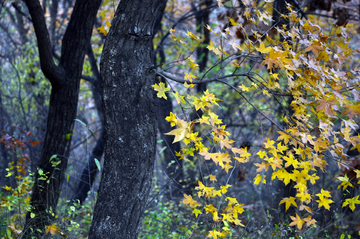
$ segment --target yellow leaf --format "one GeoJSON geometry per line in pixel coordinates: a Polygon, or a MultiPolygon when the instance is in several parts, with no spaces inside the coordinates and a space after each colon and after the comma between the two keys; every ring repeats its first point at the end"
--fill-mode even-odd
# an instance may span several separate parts
{"type": "Polygon", "coordinates": [[[215,51],[216,47],[214,46],[212,41],[210,39],[210,46],[209,44],[206,48],[210,50],[211,51],[215,51]]]}
{"type": "Polygon", "coordinates": [[[266,54],[270,52],[271,51],[271,47],[266,47],[265,49],[265,46],[263,42],[262,42],[258,48],[256,46],[256,50],[262,53],[265,53],[266,54]]]}
{"type": "Polygon", "coordinates": [[[206,30],[207,29],[216,35],[219,35],[213,31],[209,25],[205,25],[206,30]]]}
{"type": "Polygon", "coordinates": [[[358,200],[358,199],[360,195],[357,196],[349,199],[346,199],[342,206],[342,207],[346,207],[347,205],[351,205],[349,206],[352,211],[354,211],[355,207],[355,204],[360,204],[360,200],[358,200]]]}
{"type": "Polygon", "coordinates": [[[102,26],[97,28],[97,30],[101,33],[102,33],[106,36],[107,35],[107,31],[105,29],[103,24],[102,26]]]}
{"type": "Polygon", "coordinates": [[[168,133],[165,134],[168,135],[174,135],[175,137],[173,143],[179,142],[180,141],[184,139],[185,137],[186,132],[187,132],[186,128],[178,128],[173,130],[168,133]]]}
{"type": "Polygon", "coordinates": [[[201,39],[197,36],[188,30],[187,29],[187,33],[185,33],[186,35],[190,37],[199,42],[201,42],[201,39]]]}
{"type": "Polygon", "coordinates": [[[286,134],[287,133],[281,131],[277,131],[280,135],[277,139],[277,141],[281,140],[285,140],[284,141],[285,146],[287,143],[288,145],[289,139],[293,138],[290,136],[292,135],[286,134]]]}
{"type": "Polygon", "coordinates": [[[198,214],[202,214],[202,212],[198,209],[194,208],[193,212],[197,218],[198,214]]]}
{"type": "Polygon", "coordinates": [[[108,27],[111,27],[111,23],[107,20],[105,23],[108,27]]]}
{"type": "Polygon", "coordinates": [[[296,215],[296,219],[294,216],[290,216],[293,221],[294,222],[292,222],[288,225],[293,226],[297,225],[295,226],[299,227],[297,228],[301,230],[303,225],[305,222],[305,221],[301,219],[298,215],[297,213],[296,215]]]}
{"type": "Polygon", "coordinates": [[[261,181],[264,185],[266,183],[266,179],[265,181],[266,176],[265,174],[262,178],[261,174],[257,174],[257,175],[254,180],[254,184],[258,185],[261,181]]]}
{"type": "Polygon", "coordinates": [[[171,112],[170,111],[170,116],[168,116],[165,118],[169,123],[170,121],[170,123],[172,127],[176,125],[177,121],[176,114],[175,114],[171,112]]]}
{"type": "Polygon", "coordinates": [[[217,182],[216,175],[209,175],[210,179],[211,182],[212,180],[213,184],[216,180],[217,182]]]}
{"type": "Polygon", "coordinates": [[[153,85],[152,86],[156,92],[157,91],[158,91],[157,96],[158,98],[162,98],[167,99],[167,97],[165,93],[165,92],[170,90],[170,87],[166,88],[164,83],[162,82],[160,82],[159,85],[156,83],[153,85]]]}
{"type": "Polygon", "coordinates": [[[178,104],[183,103],[185,103],[184,96],[180,96],[177,90],[175,93],[172,93],[176,100],[178,104]]]}
{"type": "Polygon", "coordinates": [[[194,77],[194,79],[197,77],[190,73],[185,73],[185,77],[184,78],[185,80],[189,80],[191,83],[194,77]]]}
{"type": "Polygon", "coordinates": [[[314,225],[316,225],[316,221],[317,222],[314,218],[313,220],[310,215],[306,218],[304,218],[305,223],[306,221],[307,226],[314,225]]]}
{"type": "Polygon", "coordinates": [[[183,199],[183,203],[187,205],[188,204],[189,204],[191,208],[196,207],[200,205],[197,201],[193,199],[191,195],[188,195],[184,194],[185,199],[183,199]]]}
{"type": "Polygon", "coordinates": [[[250,88],[245,86],[243,84],[240,86],[238,87],[243,91],[249,91],[250,88]]]}
{"type": "Polygon", "coordinates": [[[55,235],[56,231],[61,232],[60,228],[56,225],[58,223],[54,223],[54,224],[50,226],[46,226],[47,228],[45,233],[51,232],[50,233],[51,235],[55,235]]]}
{"type": "Polygon", "coordinates": [[[233,18],[229,17],[228,18],[232,26],[236,26],[239,24],[236,22],[235,21],[233,18]]]}
{"type": "Polygon", "coordinates": [[[1,187],[8,191],[10,191],[12,189],[11,186],[5,186],[1,187]]]}
{"type": "Polygon", "coordinates": [[[296,207],[298,207],[295,201],[297,199],[294,197],[287,197],[283,199],[282,199],[279,204],[280,205],[284,203],[285,203],[285,210],[286,208],[285,212],[286,211],[289,209],[290,205],[292,205],[296,207]]]}

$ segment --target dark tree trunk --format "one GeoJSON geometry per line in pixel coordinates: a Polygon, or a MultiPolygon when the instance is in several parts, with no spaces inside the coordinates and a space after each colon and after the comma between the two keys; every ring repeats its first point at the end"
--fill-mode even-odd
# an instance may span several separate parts
{"type": "MultiPolygon", "coordinates": [[[[286,1],[284,0],[275,0],[273,4],[274,4],[273,18],[273,25],[275,25],[281,29],[284,24],[289,30],[289,21],[281,16],[282,15],[286,15],[290,12],[289,11],[286,7],[286,1]]],[[[285,40],[283,35],[281,33],[280,35],[280,41],[284,41],[285,40]]]]}
{"type": "MultiPolygon", "coordinates": [[[[203,35],[204,39],[201,43],[202,46],[200,46],[196,49],[197,61],[198,65],[199,63],[199,71],[200,73],[204,72],[205,69],[207,64],[208,58],[209,49],[205,47],[203,47],[205,44],[206,46],[210,44],[210,31],[205,28],[205,25],[209,24],[209,19],[210,9],[208,9],[212,4],[213,0],[206,0],[204,4],[206,8],[202,10],[200,9],[195,9],[196,13],[195,16],[196,20],[197,32],[203,35]]],[[[197,93],[201,93],[206,90],[207,87],[205,82],[201,84],[197,84],[197,93]]]]}
{"type": "Polygon", "coordinates": [[[47,129],[37,173],[35,171],[35,181],[31,201],[31,210],[27,215],[24,230],[23,238],[40,238],[44,236],[45,230],[45,226],[53,224],[53,216],[55,212],[68,159],[70,149],[71,137],[67,137],[71,132],[76,115],[79,89],[80,79],[85,52],[91,35],[94,21],[97,12],[102,0],[77,0],[74,7],[68,26],[62,41],[62,47],[60,63],[57,67],[52,57],[50,38],[45,22],[43,10],[38,0],[25,0],[27,5],[32,19],[38,43],[40,58],[41,68],[44,74],[51,83],[52,87],[47,124],[47,129]],[[58,156],[52,159],[53,154],[58,156]],[[56,167],[54,164],[59,163],[56,167]]]}
{"type": "Polygon", "coordinates": [[[155,107],[152,86],[155,76],[152,70],[152,61],[151,56],[153,27],[165,0],[122,0],[117,8],[104,48],[101,61],[102,96],[104,109],[106,134],[105,141],[105,156],[101,182],[96,205],[94,211],[93,221],[90,229],[89,238],[136,238],[138,234],[138,229],[147,201],[151,185],[155,156],[156,134],[156,124],[155,107]]]}

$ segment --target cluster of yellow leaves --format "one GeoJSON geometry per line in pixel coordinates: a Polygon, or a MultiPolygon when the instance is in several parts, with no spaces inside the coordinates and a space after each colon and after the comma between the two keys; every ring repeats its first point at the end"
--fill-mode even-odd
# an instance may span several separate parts
{"type": "MultiPolygon", "coordinates": [[[[254,184],[266,183],[266,172],[271,168],[271,180],[277,179],[287,185],[293,180],[297,195],[283,198],[278,205],[285,204],[285,211],[294,206],[297,210],[296,216],[292,216],[290,226],[297,226],[300,230],[306,222],[306,226],[315,225],[316,221],[312,218],[313,210],[312,205],[329,210],[333,202],[330,192],[321,188],[320,193],[312,192],[310,186],[315,184],[320,178],[317,173],[320,170],[325,172],[328,158],[323,152],[328,151],[333,158],[340,161],[346,158],[342,139],[360,151],[359,136],[352,136],[352,131],[357,128],[354,118],[360,116],[360,96],[357,91],[359,74],[356,70],[345,72],[341,70],[347,60],[352,57],[353,51],[349,48],[345,28],[339,26],[332,32],[323,32],[319,26],[309,21],[304,22],[297,17],[297,13],[289,7],[290,13],[288,19],[294,23],[290,31],[278,26],[277,31],[286,40],[280,43],[266,35],[267,42],[260,38],[261,34],[254,31],[255,43],[249,40],[247,33],[244,45],[249,49],[248,56],[263,57],[262,65],[266,66],[270,77],[265,77],[257,84],[251,82],[255,89],[261,89],[262,93],[269,97],[275,97],[274,93],[283,93],[294,98],[291,104],[293,112],[291,116],[284,117],[287,127],[278,131],[279,135],[276,141],[269,138],[264,142],[264,149],[257,152],[262,162],[255,163],[257,175],[254,179],[254,184]],[[335,130],[334,121],[337,117],[342,120],[340,131],[335,130]],[[302,218],[298,215],[299,211],[308,217],[302,218]]],[[[197,153],[206,160],[211,160],[228,173],[235,163],[246,163],[251,155],[246,148],[236,148],[222,122],[211,108],[218,105],[215,95],[207,90],[202,96],[189,95],[181,97],[178,92],[172,94],[179,104],[189,104],[197,110],[203,111],[202,117],[192,122],[181,119],[172,112],[166,119],[175,129],[167,134],[176,136],[173,143],[182,141],[187,145],[175,154],[186,161],[186,156],[197,153]],[[211,138],[218,150],[210,149],[203,144],[203,139],[192,129],[197,123],[211,127],[211,138]]],[[[234,198],[226,197],[230,204],[219,214],[218,209],[211,204],[203,205],[185,193],[183,203],[191,207],[196,217],[204,212],[211,214],[214,222],[232,223],[243,226],[237,216],[243,212],[242,206],[234,198]]],[[[223,37],[219,47],[212,40],[206,48],[220,58],[230,59],[234,66],[240,69],[240,62],[224,48],[225,41],[236,51],[244,51],[236,42],[227,28],[218,35],[208,24],[206,28],[216,36],[223,37]]],[[[199,180],[197,189],[199,198],[211,199],[223,196],[231,185],[211,186],[199,180]]],[[[271,19],[270,14],[254,9],[259,21],[268,26],[271,19]]],[[[169,90],[164,83],[152,85],[158,93],[158,97],[166,98],[165,92],[169,90]]],[[[360,202],[358,195],[345,201],[342,206],[349,206],[352,211],[360,202]]],[[[190,84],[184,83],[185,87],[192,87],[197,74],[186,72],[184,78],[190,84]]],[[[223,228],[223,231],[214,230],[209,232],[209,236],[215,238],[228,236],[229,232],[223,228]]],[[[346,175],[338,178],[342,183],[338,186],[345,190],[348,186],[353,187],[352,183],[346,175]]],[[[196,62],[189,56],[186,61],[193,72],[199,68],[196,62]]],[[[176,35],[174,29],[169,29],[173,40],[185,46],[187,44],[176,35]]],[[[201,38],[188,30],[186,35],[197,43],[201,42],[201,38]]],[[[248,6],[244,15],[249,22],[255,23],[248,6]]],[[[230,25],[242,28],[241,24],[229,17],[230,25]]],[[[246,93],[250,88],[242,84],[238,87],[246,93]]],[[[210,174],[210,181],[215,182],[217,177],[210,174]]],[[[195,50],[191,47],[186,50],[195,50]]],[[[218,1],[219,6],[223,5],[218,1]]]]}
{"type": "MultiPolygon", "coordinates": [[[[206,90],[201,97],[194,95],[187,95],[187,102],[198,111],[199,110],[203,111],[202,117],[192,122],[178,117],[176,113],[171,113],[166,119],[172,127],[177,127],[166,135],[175,135],[173,143],[182,141],[187,147],[182,147],[181,151],[175,153],[179,158],[187,160],[185,156],[194,156],[195,151],[206,160],[211,160],[218,165],[228,173],[235,161],[242,163],[246,163],[251,155],[246,148],[237,148],[232,145],[234,141],[229,139],[229,132],[225,130],[226,126],[222,124],[222,120],[211,110],[211,106],[218,106],[218,100],[214,94],[206,90]],[[204,145],[202,137],[198,137],[198,132],[193,132],[194,124],[206,125],[210,127],[212,140],[219,148],[219,152],[209,152],[209,148],[204,145]]],[[[191,196],[185,194],[183,202],[191,208],[196,217],[204,212],[211,214],[214,222],[232,223],[236,225],[244,226],[239,219],[239,215],[244,211],[243,204],[239,204],[235,198],[226,197],[228,204],[219,216],[218,209],[211,204],[202,205],[191,196]]],[[[198,191],[198,198],[204,197],[209,199],[217,197],[221,198],[232,185],[228,185],[220,186],[219,189],[209,186],[205,186],[203,182],[199,181],[199,185],[194,189],[198,191]]],[[[164,83],[153,84],[154,90],[158,91],[157,97],[166,98],[165,92],[171,89],[166,87],[164,83]]],[[[224,238],[231,233],[224,229],[222,232],[214,230],[209,234],[224,238]]],[[[184,96],[180,96],[178,92],[172,94],[180,105],[185,103],[184,96]]],[[[184,79],[191,81],[196,77],[191,73],[185,73],[184,79]]],[[[216,182],[216,175],[210,175],[210,181],[216,182]]],[[[189,68],[195,62],[190,60],[189,68]]]]}
{"type": "MultiPolygon", "coordinates": [[[[340,143],[339,136],[357,148],[359,144],[358,136],[350,136],[357,126],[352,118],[359,116],[360,112],[359,101],[356,100],[358,93],[353,94],[356,103],[347,92],[355,87],[350,74],[337,70],[331,66],[340,66],[351,56],[352,50],[347,47],[346,38],[338,38],[338,43],[335,42],[336,52],[332,52],[333,45],[326,40],[331,38],[321,31],[320,27],[308,21],[304,23],[298,19],[301,28],[294,27],[291,31],[278,30],[283,36],[294,40],[291,45],[286,41],[282,43],[282,47],[266,46],[262,41],[259,47],[254,47],[258,52],[264,55],[263,65],[267,65],[267,69],[272,72],[282,70],[286,76],[289,88],[287,92],[292,94],[294,99],[291,105],[294,112],[290,122],[285,116],[284,121],[288,123],[288,128],[278,132],[277,143],[269,139],[263,144],[266,151],[260,151],[256,154],[262,159],[262,163],[256,163],[258,175],[254,179],[254,184],[266,183],[265,176],[263,171],[267,171],[270,166],[273,170],[271,180],[277,178],[286,185],[293,180],[297,191],[296,197],[283,198],[279,205],[285,203],[286,210],[292,205],[311,214],[314,212],[309,206],[314,196],[308,188],[308,184],[315,184],[318,179],[317,170],[325,171],[326,162],[323,152],[328,150],[331,155],[339,160],[345,159],[344,145],[340,143]],[[338,132],[333,129],[333,118],[345,116],[349,119],[342,119],[342,126],[338,132]],[[317,135],[312,134],[313,127],[310,118],[311,114],[319,122],[317,135]],[[294,42],[299,46],[305,46],[299,51],[295,51],[294,42]],[[291,166],[293,170],[285,169],[291,166]]],[[[329,191],[321,189],[321,193],[316,193],[318,206],[330,210],[330,206],[333,202],[329,191]]],[[[306,220],[300,218],[296,213],[296,217],[291,217],[293,221],[290,225],[297,226],[300,230],[306,221],[308,226],[315,223],[310,215],[306,220]]],[[[350,205],[351,210],[355,210],[355,204],[360,204],[358,196],[347,200],[343,203],[343,207],[350,205]]],[[[354,187],[346,175],[342,177],[338,177],[341,182],[340,186],[345,190],[347,186],[354,187]]],[[[273,89],[280,86],[271,79],[263,84],[268,88],[273,89]]]]}

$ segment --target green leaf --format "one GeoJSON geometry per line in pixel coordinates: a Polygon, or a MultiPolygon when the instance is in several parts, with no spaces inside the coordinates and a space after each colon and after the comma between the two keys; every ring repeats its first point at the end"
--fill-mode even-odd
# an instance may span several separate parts
{"type": "Polygon", "coordinates": [[[66,134],[66,140],[70,140],[71,136],[71,134],[66,134]]]}
{"type": "Polygon", "coordinates": [[[164,146],[159,152],[160,155],[167,147],[168,146],[164,146]]]}
{"type": "Polygon", "coordinates": [[[173,160],[172,161],[168,163],[167,168],[174,163],[176,162],[173,160]]]}
{"type": "Polygon", "coordinates": [[[87,125],[85,123],[78,119],[75,119],[75,121],[77,121],[86,127],[87,125]]]}
{"type": "Polygon", "coordinates": [[[10,229],[7,228],[6,230],[8,238],[12,238],[10,229]]]}
{"type": "Polygon", "coordinates": [[[52,155],[49,161],[50,162],[54,159],[58,158],[57,157],[57,155],[55,154],[53,155],[52,155]]]}
{"type": "Polygon", "coordinates": [[[33,214],[32,212],[30,215],[31,218],[34,218],[35,216],[34,212],[33,214]]]}
{"type": "Polygon", "coordinates": [[[158,140],[157,143],[162,143],[164,141],[162,140],[158,140]]]}
{"type": "Polygon", "coordinates": [[[69,174],[67,174],[67,183],[69,180],[69,174]]]}
{"type": "Polygon", "coordinates": [[[94,160],[99,171],[101,171],[101,167],[100,163],[98,159],[94,158],[94,160]]]}

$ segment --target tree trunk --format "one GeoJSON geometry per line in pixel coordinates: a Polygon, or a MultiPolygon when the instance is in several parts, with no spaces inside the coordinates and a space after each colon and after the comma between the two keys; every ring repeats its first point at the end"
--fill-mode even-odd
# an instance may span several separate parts
{"type": "Polygon", "coordinates": [[[138,234],[138,228],[145,208],[152,183],[152,178],[155,156],[156,134],[156,124],[155,107],[152,86],[155,76],[152,70],[152,61],[151,57],[153,26],[156,19],[165,0],[122,0],[117,8],[104,48],[101,60],[102,95],[105,120],[105,156],[101,182],[96,205],[94,211],[93,221],[90,229],[89,238],[136,238],[138,234]]]}
{"type": "Polygon", "coordinates": [[[66,169],[70,150],[71,136],[74,121],[76,115],[81,72],[87,45],[89,41],[97,11],[101,3],[101,0],[77,0],[74,7],[72,14],[62,41],[61,59],[58,67],[53,60],[49,33],[46,26],[43,9],[38,0],[25,0],[31,16],[37,38],[40,58],[41,68],[44,74],[51,83],[52,87],[47,124],[47,129],[45,139],[38,169],[35,173],[35,181],[31,201],[31,210],[27,215],[22,238],[42,238],[45,233],[45,226],[52,225],[59,196],[64,175],[66,169]],[[58,157],[51,157],[56,154],[58,157]]]}

